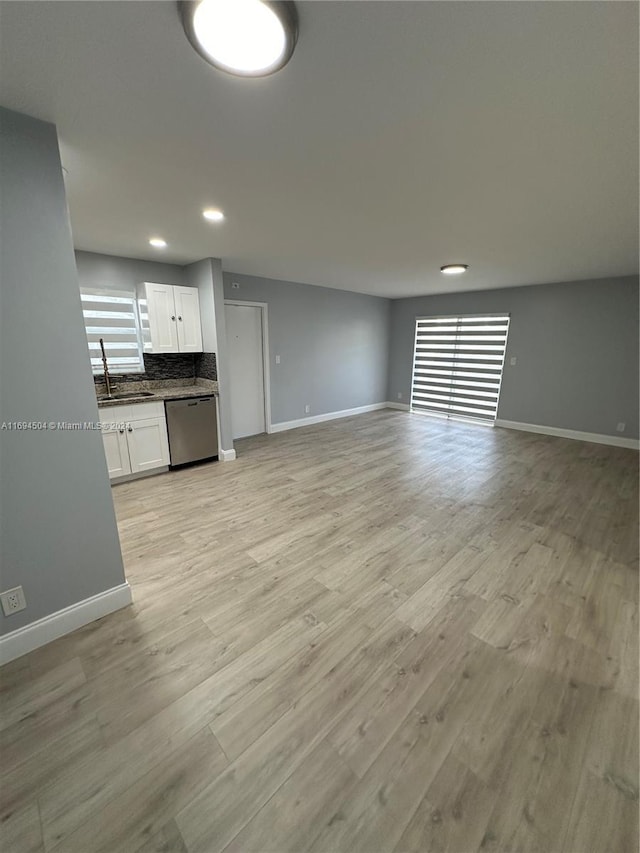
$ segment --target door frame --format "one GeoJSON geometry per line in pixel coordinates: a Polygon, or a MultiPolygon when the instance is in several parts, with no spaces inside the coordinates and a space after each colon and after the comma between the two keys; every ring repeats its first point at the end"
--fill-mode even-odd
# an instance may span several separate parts
{"type": "MultiPolygon", "coordinates": [[[[265,426],[267,435],[272,433],[271,412],[270,360],[269,353],[268,318],[268,304],[260,302],[232,299],[224,299],[225,306],[255,307],[261,309],[262,350],[263,362],[264,413],[265,417],[265,426]]],[[[231,388],[231,393],[233,396],[233,388],[231,388]]]]}

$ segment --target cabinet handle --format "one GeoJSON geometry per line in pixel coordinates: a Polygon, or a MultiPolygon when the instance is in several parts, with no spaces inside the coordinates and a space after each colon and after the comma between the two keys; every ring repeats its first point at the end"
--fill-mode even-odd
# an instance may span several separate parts
{"type": "Polygon", "coordinates": [[[172,315],[171,318],[172,321],[175,321],[176,319],[175,315],[172,315]]]}
{"type": "Polygon", "coordinates": [[[183,317],[182,319],[182,316],[178,316],[178,320],[181,321],[182,321],[183,317]]]}
{"type": "Polygon", "coordinates": [[[133,431],[132,427],[128,427],[127,430],[128,432],[132,432],[133,431]]]}
{"type": "Polygon", "coordinates": [[[124,434],[124,429],[120,429],[119,432],[120,434],[124,434]]]}

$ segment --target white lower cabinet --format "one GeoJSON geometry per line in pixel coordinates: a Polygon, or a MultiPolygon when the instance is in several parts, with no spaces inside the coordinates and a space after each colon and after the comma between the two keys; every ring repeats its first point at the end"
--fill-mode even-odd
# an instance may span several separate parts
{"type": "Polygon", "coordinates": [[[164,406],[160,401],[105,408],[100,410],[100,421],[105,427],[102,432],[108,470],[110,479],[166,467],[169,465],[169,451],[164,406]]]}
{"type": "Polygon", "coordinates": [[[105,453],[109,475],[110,478],[120,477],[131,473],[131,469],[129,455],[126,433],[124,429],[109,429],[102,432],[105,453]]]}
{"type": "Polygon", "coordinates": [[[152,418],[133,422],[127,434],[127,438],[132,474],[169,465],[169,453],[167,435],[166,422],[164,418],[152,418]]]}

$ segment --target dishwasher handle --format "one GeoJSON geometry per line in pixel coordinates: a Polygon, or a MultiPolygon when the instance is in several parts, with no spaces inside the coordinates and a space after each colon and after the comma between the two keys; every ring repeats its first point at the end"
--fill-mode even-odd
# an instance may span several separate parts
{"type": "Polygon", "coordinates": [[[165,409],[171,409],[183,408],[197,406],[201,404],[213,404],[216,398],[210,396],[208,397],[188,398],[184,398],[172,400],[165,400],[165,409]]]}

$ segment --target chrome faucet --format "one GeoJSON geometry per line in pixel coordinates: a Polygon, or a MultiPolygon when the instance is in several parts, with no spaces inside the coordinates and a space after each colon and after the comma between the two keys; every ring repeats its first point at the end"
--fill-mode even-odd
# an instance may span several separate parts
{"type": "Polygon", "coordinates": [[[107,396],[111,396],[111,385],[106,354],[105,351],[103,338],[100,338],[99,341],[102,354],[103,370],[107,396]]]}

